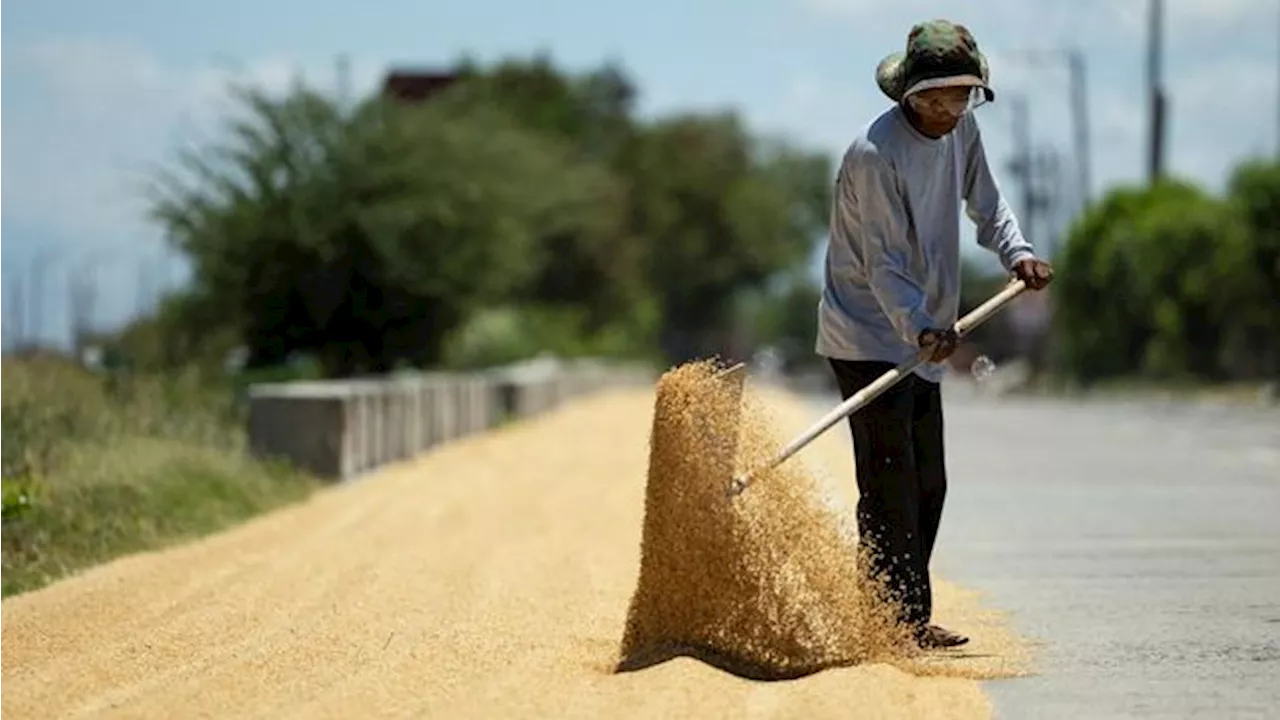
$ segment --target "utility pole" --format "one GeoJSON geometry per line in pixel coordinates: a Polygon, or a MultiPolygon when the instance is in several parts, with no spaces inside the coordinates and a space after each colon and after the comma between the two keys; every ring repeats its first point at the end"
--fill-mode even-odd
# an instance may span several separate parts
{"type": "Polygon", "coordinates": [[[72,274],[67,278],[70,322],[71,347],[77,360],[83,359],[84,344],[93,327],[93,310],[96,299],[96,289],[93,268],[89,267],[81,274],[72,274]]]}
{"type": "Polygon", "coordinates": [[[1078,48],[1063,48],[1054,50],[1022,50],[1009,53],[1010,57],[1041,67],[1050,62],[1064,61],[1068,72],[1069,104],[1072,128],[1072,151],[1076,173],[1074,193],[1078,211],[1083,212],[1091,201],[1092,191],[1090,125],[1085,54],[1078,48]]]}
{"type": "Polygon", "coordinates": [[[1086,66],[1083,52],[1076,47],[1067,52],[1070,75],[1071,99],[1073,122],[1075,165],[1077,172],[1077,202],[1081,212],[1087,209],[1091,201],[1091,157],[1087,89],[1086,66]]]}
{"type": "Polygon", "coordinates": [[[21,272],[11,274],[4,284],[9,292],[7,311],[9,316],[6,323],[10,338],[9,349],[14,352],[24,350],[26,343],[27,311],[24,278],[21,272]]]}
{"type": "Polygon", "coordinates": [[[335,60],[337,93],[339,106],[346,109],[350,100],[351,85],[350,62],[349,57],[345,54],[340,54],[335,60]]]}
{"type": "Polygon", "coordinates": [[[1034,165],[1033,186],[1036,215],[1040,223],[1039,231],[1035,234],[1037,245],[1043,247],[1043,255],[1048,258],[1052,258],[1060,239],[1063,223],[1062,213],[1065,205],[1062,201],[1062,190],[1063,182],[1061,153],[1051,145],[1045,145],[1036,150],[1034,165]]]}
{"type": "Polygon", "coordinates": [[[1150,101],[1150,112],[1148,174],[1149,183],[1153,184],[1158,181],[1164,172],[1164,139],[1167,107],[1165,94],[1161,82],[1161,65],[1163,38],[1163,0],[1149,0],[1149,10],[1147,81],[1150,101]]]}
{"type": "Polygon", "coordinates": [[[137,283],[135,287],[135,320],[146,318],[154,308],[154,303],[156,295],[156,281],[154,264],[146,259],[138,259],[137,264],[137,283]]]}
{"type": "Polygon", "coordinates": [[[26,320],[24,330],[27,334],[27,338],[34,347],[40,345],[45,327],[44,303],[45,297],[45,282],[50,263],[52,259],[48,250],[43,249],[37,252],[31,263],[30,279],[31,283],[28,300],[30,311],[30,317],[26,320]]]}
{"type": "Polygon", "coordinates": [[[1012,100],[1012,133],[1014,144],[1014,158],[1011,169],[1021,185],[1020,224],[1029,232],[1033,232],[1036,210],[1034,183],[1034,166],[1031,144],[1030,119],[1027,98],[1023,95],[1017,95],[1012,100]]]}

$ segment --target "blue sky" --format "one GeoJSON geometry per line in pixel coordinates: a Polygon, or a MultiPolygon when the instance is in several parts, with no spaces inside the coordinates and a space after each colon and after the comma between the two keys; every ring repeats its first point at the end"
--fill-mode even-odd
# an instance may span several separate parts
{"type": "MultiPolygon", "coordinates": [[[[46,250],[42,335],[53,341],[67,337],[66,273],[92,267],[98,275],[94,321],[112,325],[127,317],[157,284],[181,281],[182,264],[166,252],[156,228],[147,223],[140,191],[149,171],[183,143],[208,141],[227,108],[224,87],[232,79],[280,87],[297,71],[313,82],[333,83],[337,55],[350,57],[353,89],[367,92],[391,65],[443,66],[465,51],[484,61],[546,49],[567,67],[586,68],[611,59],[623,63],[641,89],[641,111],[648,115],[691,109],[735,107],[759,131],[784,133],[796,141],[836,156],[862,124],[886,105],[871,79],[875,63],[902,44],[911,22],[936,15],[966,22],[990,57],[998,102],[979,110],[989,154],[1004,188],[1016,190],[1004,167],[1011,151],[1009,98],[1021,94],[1031,102],[1035,141],[1070,149],[1065,70],[1051,65],[1036,69],[1015,56],[1018,51],[1075,45],[1088,53],[1095,192],[1143,178],[1145,0],[977,0],[964,4],[926,0],[873,3],[865,0],[651,0],[646,3],[490,0],[448,3],[387,0],[342,3],[335,0],[195,3],[170,0],[31,0],[6,6],[3,18],[4,144],[3,260],[5,301],[12,298],[12,278],[25,276],[29,292],[34,259],[46,250]]],[[[1276,152],[1279,0],[1167,0],[1166,80],[1171,96],[1169,169],[1217,191],[1233,165],[1249,156],[1276,152]]]]}

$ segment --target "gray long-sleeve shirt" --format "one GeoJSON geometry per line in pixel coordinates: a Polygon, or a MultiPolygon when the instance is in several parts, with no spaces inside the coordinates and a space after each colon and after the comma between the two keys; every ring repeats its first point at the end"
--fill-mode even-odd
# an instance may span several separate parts
{"type": "MultiPolygon", "coordinates": [[[[901,363],[918,352],[918,335],[926,328],[948,328],[958,320],[960,285],[960,201],[977,229],[977,243],[997,254],[1006,269],[1034,251],[1025,240],[989,169],[976,119],[968,112],[952,132],[939,139],[929,138],[913,128],[900,106],[894,105],[870,123],[850,145],[840,167],[835,187],[815,352],[829,358],[901,363]]],[[[925,363],[916,374],[936,383],[945,375],[942,364],[925,363]]]]}

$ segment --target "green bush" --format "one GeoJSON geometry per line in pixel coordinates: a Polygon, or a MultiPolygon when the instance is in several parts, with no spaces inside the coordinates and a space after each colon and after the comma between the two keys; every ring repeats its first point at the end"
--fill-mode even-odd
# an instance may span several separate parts
{"type": "Polygon", "coordinates": [[[18,520],[29,512],[37,488],[33,478],[29,476],[22,475],[3,478],[3,522],[8,523],[12,520],[18,520]]]}
{"type": "Polygon", "coordinates": [[[1240,375],[1265,375],[1280,381],[1280,162],[1259,160],[1242,164],[1232,176],[1229,187],[1229,198],[1232,210],[1243,222],[1246,229],[1247,244],[1236,259],[1241,281],[1232,285],[1232,301],[1238,312],[1238,333],[1232,339],[1240,357],[1253,360],[1233,369],[1240,375]]]}
{"type": "Polygon", "coordinates": [[[1089,383],[1109,378],[1136,376],[1165,381],[1221,381],[1247,374],[1257,365],[1242,361],[1242,356],[1263,352],[1256,329],[1274,321],[1277,314],[1274,299],[1266,299],[1254,255],[1258,236],[1236,203],[1216,198],[1185,182],[1167,181],[1148,189],[1121,189],[1110,194],[1081,219],[1072,230],[1058,266],[1054,295],[1062,360],[1069,375],[1089,383]]]}
{"type": "Polygon", "coordinates": [[[627,322],[616,322],[594,330],[588,327],[588,309],[559,306],[507,306],[479,312],[448,340],[445,350],[445,366],[456,370],[491,367],[512,363],[546,353],[564,358],[595,357],[642,359],[653,353],[652,333],[656,322],[656,313],[642,311],[627,322]]]}
{"type": "Polygon", "coordinates": [[[314,479],[283,467],[255,462],[245,451],[242,420],[229,392],[210,389],[189,374],[166,378],[124,375],[95,375],[67,362],[5,362],[3,366],[3,571],[3,595],[29,591],[100,562],[221,529],[263,511],[305,497],[317,484],[314,479]]]}

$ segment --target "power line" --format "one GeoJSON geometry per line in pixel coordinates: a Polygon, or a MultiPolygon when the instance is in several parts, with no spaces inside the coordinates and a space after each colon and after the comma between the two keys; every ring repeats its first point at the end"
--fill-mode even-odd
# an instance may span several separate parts
{"type": "Polygon", "coordinates": [[[1042,66],[1051,62],[1063,62],[1068,73],[1068,101],[1071,123],[1073,165],[1075,170],[1074,193],[1077,212],[1082,212],[1088,207],[1092,196],[1092,156],[1086,60],[1084,54],[1078,47],[1044,50],[1019,50],[1008,53],[1009,58],[1016,58],[1036,66],[1042,66]]]}
{"type": "Polygon", "coordinates": [[[1022,223],[1029,232],[1033,232],[1036,213],[1036,207],[1033,172],[1033,160],[1031,144],[1030,116],[1027,98],[1023,95],[1017,95],[1012,100],[1012,135],[1015,148],[1012,169],[1020,184],[1022,192],[1020,214],[1022,223]]]}

